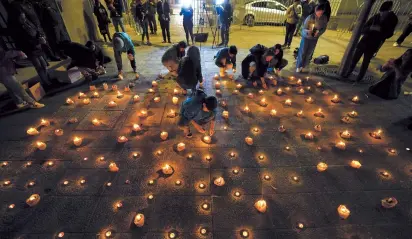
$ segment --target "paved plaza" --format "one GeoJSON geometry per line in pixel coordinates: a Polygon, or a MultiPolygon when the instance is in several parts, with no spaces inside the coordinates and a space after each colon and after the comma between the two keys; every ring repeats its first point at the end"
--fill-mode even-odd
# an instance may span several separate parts
{"type": "MultiPolygon", "coordinates": [[[[138,70],[141,76],[136,82],[127,63],[127,80],[115,81],[115,64],[110,64],[102,82],[96,85],[99,96],[94,98],[87,84],[43,99],[47,107],[15,114],[0,118],[0,239],[17,238],[43,239],[63,237],[72,239],[115,238],[129,239],[200,238],[230,239],[241,238],[268,239],[311,238],[318,239],[411,238],[412,230],[412,147],[411,133],[406,128],[412,109],[410,96],[402,96],[396,101],[386,101],[365,93],[366,85],[356,85],[317,74],[292,74],[290,64],[278,79],[278,84],[261,93],[244,82],[236,72],[235,81],[222,78],[216,121],[216,132],[209,144],[205,143],[202,134],[195,132],[193,139],[186,139],[176,125],[178,117],[169,117],[170,110],[179,111],[179,105],[186,97],[174,93],[177,84],[170,80],[157,80],[158,73],[165,71],[159,60],[166,48],[159,46],[136,48],[138,70]],[[399,204],[389,210],[381,206],[381,199],[395,197],[399,204]],[[345,221],[336,209],[343,204],[351,212],[345,221]],[[259,212],[254,205],[258,200],[266,200],[267,212],[259,212]],[[145,222],[141,228],[133,224],[137,214],[144,214],[145,222]],[[25,202],[34,194],[40,195],[40,201],[31,207],[25,202]],[[79,97],[80,91],[90,98],[90,104],[85,105],[79,97]],[[31,127],[36,128],[40,134],[31,137],[25,132],[31,127]],[[226,183],[222,186],[216,186],[213,181],[221,176],[226,183]],[[129,92],[124,91],[129,82],[137,83],[129,92]],[[41,126],[41,118],[50,121],[50,126],[41,126]],[[44,150],[38,150],[37,141],[47,145],[44,150]],[[83,139],[79,146],[74,145],[74,137],[83,139]],[[253,138],[253,146],[245,142],[246,136],[253,138]],[[111,88],[114,84],[122,94],[122,98],[111,88]],[[167,140],[160,139],[161,132],[168,132],[167,140]],[[177,147],[179,143],[185,143],[185,150],[179,151],[177,147]],[[342,138],[342,132],[347,131],[351,134],[350,138],[342,138]],[[223,111],[228,111],[230,117],[226,120],[222,117],[223,111]],[[142,126],[140,131],[133,131],[134,123],[142,126]],[[238,94],[234,94],[237,84],[243,85],[238,94]],[[117,141],[122,135],[129,140],[123,143],[117,141]],[[55,129],[61,129],[64,135],[56,136],[55,129]],[[340,100],[337,104],[331,101],[336,94],[340,100]],[[357,111],[357,117],[348,117],[351,111],[357,111]],[[170,165],[172,174],[161,168],[170,165]],[[108,90],[103,89],[103,80],[110,86],[108,90]],[[361,168],[350,167],[358,160],[361,168]],[[71,98],[75,104],[65,104],[67,98],[71,98]],[[101,124],[94,126],[92,120],[97,118],[101,124]],[[323,113],[320,117],[314,115],[320,108],[323,113]],[[117,102],[115,107],[109,107],[109,101],[117,102]],[[173,97],[178,97],[178,104],[172,104],[173,97]],[[268,106],[259,105],[264,97],[268,106]],[[156,79],[159,85],[153,89],[152,84],[156,79]],[[356,104],[351,100],[356,96],[360,99],[356,104]],[[307,139],[308,132],[314,135],[313,139],[307,139]],[[279,126],[284,126],[285,132],[279,132],[279,126]],[[110,172],[115,166],[119,168],[117,172],[110,172]],[[278,89],[282,89],[283,95],[277,95],[278,89]],[[142,111],[147,111],[147,117],[142,117],[142,111]],[[380,131],[380,137],[370,137],[380,131]],[[314,128],[318,125],[322,128],[320,132],[314,128]],[[137,94],[140,99],[139,103],[134,99],[137,94]],[[251,112],[243,111],[247,105],[251,112]],[[291,105],[284,105],[289,98],[291,105]],[[159,103],[153,100],[160,96],[159,103]],[[312,104],[306,101],[311,96],[312,104]]],[[[218,71],[214,64],[213,57],[217,50],[205,45],[201,50],[205,90],[208,95],[216,95],[216,81],[212,78],[218,71]]],[[[240,62],[246,55],[250,46],[241,46],[238,55],[238,72],[240,72],[240,62]]],[[[289,51],[287,58],[292,65],[292,57],[289,51]]]]}

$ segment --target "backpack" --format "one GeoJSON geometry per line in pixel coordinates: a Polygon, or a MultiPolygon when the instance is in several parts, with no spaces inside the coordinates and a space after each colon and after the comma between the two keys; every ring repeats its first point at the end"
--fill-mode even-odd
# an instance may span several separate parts
{"type": "Polygon", "coordinates": [[[329,56],[327,55],[322,55],[314,59],[314,63],[317,64],[327,64],[329,61],[329,56]]]}

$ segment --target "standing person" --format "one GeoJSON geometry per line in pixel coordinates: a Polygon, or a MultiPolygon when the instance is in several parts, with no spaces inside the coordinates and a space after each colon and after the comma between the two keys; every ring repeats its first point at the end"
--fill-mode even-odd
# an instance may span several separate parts
{"type": "Polygon", "coordinates": [[[258,87],[258,80],[260,80],[261,84],[264,89],[268,89],[265,79],[265,75],[267,71],[269,64],[273,59],[275,55],[275,51],[274,48],[268,48],[260,44],[258,44],[250,49],[250,53],[242,62],[242,75],[244,79],[251,81],[254,87],[258,87]]]}
{"type": "Polygon", "coordinates": [[[300,4],[300,0],[294,0],[294,3],[290,6],[288,8],[286,12],[286,20],[285,24],[286,30],[285,41],[283,47],[290,49],[290,46],[292,42],[294,32],[295,32],[296,27],[299,20],[302,16],[302,8],[300,4]]]}
{"type": "MultiPolygon", "coordinates": [[[[320,6],[321,5],[323,4],[325,6],[324,15],[326,16],[327,20],[327,22],[329,22],[331,15],[331,8],[329,0],[318,0],[320,6]]],[[[311,15],[313,13],[312,11],[311,15]]]]}
{"type": "Polygon", "coordinates": [[[152,34],[157,34],[157,25],[155,17],[156,13],[156,2],[155,4],[154,0],[148,0],[147,2],[146,0],[147,15],[148,20],[151,33],[152,34]]]}
{"type": "Polygon", "coordinates": [[[170,34],[170,6],[168,0],[159,0],[157,3],[157,9],[158,17],[160,24],[163,38],[163,42],[161,43],[166,43],[166,35],[167,37],[167,42],[170,43],[171,43],[170,34]]]}
{"type": "Polygon", "coordinates": [[[296,66],[296,72],[302,72],[305,67],[309,65],[310,60],[312,57],[318,41],[320,36],[326,31],[327,25],[327,18],[324,14],[325,9],[325,5],[320,4],[316,6],[314,13],[307,17],[303,26],[301,34],[302,34],[302,37],[298,53],[297,61],[296,66]]]}
{"type": "Polygon", "coordinates": [[[108,25],[109,25],[110,21],[108,14],[105,8],[101,3],[100,0],[95,0],[94,13],[94,14],[96,17],[98,24],[99,29],[101,34],[104,38],[105,42],[107,42],[107,41],[106,34],[110,43],[112,40],[108,25]]]}
{"type": "Polygon", "coordinates": [[[144,39],[146,35],[147,45],[151,46],[150,39],[148,29],[149,21],[147,17],[147,11],[148,13],[147,5],[142,3],[142,1],[140,0],[136,0],[136,4],[135,13],[137,22],[135,23],[139,24],[142,29],[142,44],[144,44],[144,39]]]}
{"type": "Polygon", "coordinates": [[[110,16],[112,20],[116,32],[119,32],[119,25],[123,32],[125,32],[125,29],[123,21],[123,15],[124,9],[122,0],[109,0],[108,8],[110,12],[110,16]]]}
{"type": "Polygon", "coordinates": [[[186,57],[183,57],[179,64],[177,82],[181,88],[186,90],[189,89],[193,92],[190,93],[195,94],[196,90],[197,83],[202,84],[203,80],[201,69],[201,64],[200,53],[199,49],[195,46],[189,46],[186,57]]]}
{"type": "Polygon", "coordinates": [[[363,36],[357,45],[348,74],[346,77],[348,77],[353,71],[363,55],[363,61],[358,75],[356,79],[357,82],[361,81],[365,75],[367,71],[368,67],[373,56],[379,49],[382,43],[387,39],[393,36],[398,20],[395,14],[391,10],[393,4],[390,0],[389,2],[385,2],[381,5],[380,12],[370,18],[366,23],[363,30],[363,36]]]}
{"type": "Polygon", "coordinates": [[[224,0],[222,5],[219,6],[217,10],[218,13],[221,26],[221,38],[222,42],[217,46],[222,46],[226,47],[228,46],[230,25],[232,21],[233,15],[233,11],[232,6],[229,2],[229,0],[224,0]]]}
{"type": "Polygon", "coordinates": [[[219,73],[220,77],[224,77],[226,74],[226,70],[228,70],[233,69],[233,73],[237,72],[236,71],[236,56],[238,51],[236,46],[232,45],[233,46],[223,48],[219,50],[214,58],[215,58],[215,63],[219,68],[220,69],[219,73]]]}
{"type": "Polygon", "coordinates": [[[36,102],[32,97],[30,97],[20,83],[16,79],[14,75],[16,74],[16,70],[14,60],[17,59],[24,59],[28,57],[22,52],[14,50],[4,51],[0,48],[0,81],[7,89],[9,94],[16,105],[17,108],[20,109],[25,107],[28,105],[32,108],[41,108],[46,105],[36,102]]]}
{"type": "Polygon", "coordinates": [[[396,47],[401,46],[401,45],[407,36],[409,36],[412,31],[412,13],[410,13],[409,16],[409,21],[404,29],[402,34],[401,35],[393,45],[394,46],[396,47]]]}
{"type": "Polygon", "coordinates": [[[189,3],[188,7],[187,5],[183,5],[181,9],[180,15],[182,16],[183,14],[183,25],[186,36],[186,40],[188,45],[190,45],[189,42],[189,34],[191,39],[192,44],[194,43],[193,36],[193,9],[191,5],[189,3]]]}
{"type": "Polygon", "coordinates": [[[136,76],[136,79],[139,78],[139,74],[137,73],[135,57],[135,52],[133,43],[130,37],[127,33],[122,32],[118,32],[113,35],[113,44],[114,54],[118,70],[118,76],[120,80],[123,80],[123,71],[122,56],[121,56],[123,52],[127,53],[127,56],[130,61],[131,66],[136,76]]]}
{"type": "Polygon", "coordinates": [[[213,96],[207,96],[202,90],[198,90],[195,94],[187,99],[183,102],[180,111],[180,118],[178,122],[178,127],[183,130],[184,133],[187,138],[192,138],[192,134],[190,130],[190,124],[192,124],[197,131],[202,134],[207,133],[203,126],[210,123],[209,131],[209,135],[212,136],[215,132],[214,128],[215,126],[215,120],[217,104],[217,99],[213,96]]]}
{"type": "Polygon", "coordinates": [[[315,8],[316,4],[314,1],[315,0],[302,0],[301,3],[302,11],[302,15],[299,20],[297,24],[296,30],[294,36],[296,36],[300,35],[300,33],[302,25],[308,16],[313,13],[313,12],[315,8]]]}

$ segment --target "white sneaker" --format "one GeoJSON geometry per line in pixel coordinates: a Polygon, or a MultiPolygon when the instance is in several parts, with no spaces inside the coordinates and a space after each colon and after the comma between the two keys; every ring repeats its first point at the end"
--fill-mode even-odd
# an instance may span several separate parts
{"type": "Polygon", "coordinates": [[[400,43],[399,45],[396,41],[393,45],[395,47],[401,46],[400,45],[400,43]]]}
{"type": "Polygon", "coordinates": [[[297,68],[296,71],[298,73],[300,73],[302,70],[302,68],[297,68]]]}
{"type": "Polygon", "coordinates": [[[123,80],[124,78],[122,73],[119,73],[118,76],[119,80],[123,80]]]}

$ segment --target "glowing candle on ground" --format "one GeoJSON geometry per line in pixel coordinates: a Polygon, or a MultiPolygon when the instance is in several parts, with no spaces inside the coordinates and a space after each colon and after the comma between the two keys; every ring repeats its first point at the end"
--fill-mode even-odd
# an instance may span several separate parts
{"type": "Polygon", "coordinates": [[[140,111],[140,117],[143,118],[147,117],[148,115],[148,114],[147,110],[143,109],[140,111]]]}
{"type": "Polygon", "coordinates": [[[119,167],[117,166],[115,162],[111,162],[109,165],[109,171],[112,172],[118,172],[119,171],[119,167]]]}
{"type": "Polygon", "coordinates": [[[172,99],[172,103],[176,105],[178,104],[179,98],[174,96],[172,99]]]}
{"type": "Polygon", "coordinates": [[[254,205],[257,210],[262,213],[265,213],[267,209],[267,204],[265,200],[261,199],[262,200],[258,200],[254,205]]]}
{"type": "Polygon", "coordinates": [[[276,116],[277,115],[277,111],[275,109],[271,109],[270,114],[272,116],[276,116]]]}
{"type": "Polygon", "coordinates": [[[173,118],[176,117],[176,114],[175,110],[171,109],[168,113],[167,115],[169,118],[173,118]]]}
{"type": "Polygon", "coordinates": [[[78,97],[80,99],[88,97],[85,95],[87,94],[82,93],[84,92],[79,92],[78,97]]]}
{"type": "Polygon", "coordinates": [[[337,148],[341,150],[345,150],[346,149],[346,145],[343,141],[339,141],[335,146],[337,148]]]}
{"type": "Polygon", "coordinates": [[[250,110],[248,106],[247,105],[243,108],[243,112],[248,113],[250,112],[250,110]]]}
{"type": "Polygon", "coordinates": [[[224,111],[222,112],[222,116],[224,119],[228,119],[229,117],[229,112],[228,111],[224,111]]]}
{"type": "Polygon", "coordinates": [[[184,150],[185,150],[185,144],[181,142],[182,143],[178,143],[177,146],[177,151],[180,152],[184,150]]]}
{"type": "Polygon", "coordinates": [[[351,137],[351,135],[348,130],[344,130],[346,131],[341,132],[340,136],[344,139],[350,139],[351,137]]]}
{"type": "Polygon", "coordinates": [[[381,203],[382,207],[386,208],[387,209],[393,208],[398,204],[398,200],[396,198],[392,197],[387,197],[389,198],[385,198],[381,200],[381,203]]]}
{"type": "Polygon", "coordinates": [[[291,99],[287,99],[287,101],[286,99],[284,104],[288,106],[291,106],[292,104],[292,100],[291,99]]]}
{"type": "Polygon", "coordinates": [[[139,213],[135,216],[134,220],[134,224],[138,227],[142,227],[144,224],[145,220],[145,216],[143,214],[139,213]]]}
{"type": "Polygon", "coordinates": [[[92,96],[94,97],[92,98],[99,98],[99,93],[96,91],[95,91],[92,96]]]}
{"type": "Polygon", "coordinates": [[[242,88],[242,85],[241,84],[237,84],[236,86],[236,90],[237,88],[238,90],[242,88]]]}
{"type": "Polygon", "coordinates": [[[73,144],[76,146],[80,146],[82,143],[82,138],[80,137],[75,136],[73,139],[73,144]]]}
{"type": "Polygon", "coordinates": [[[211,142],[211,137],[206,135],[206,136],[203,137],[203,141],[207,144],[210,144],[211,142]]]}
{"type": "Polygon", "coordinates": [[[161,98],[159,97],[154,97],[153,101],[156,103],[159,103],[161,100],[161,98]]]}
{"type": "Polygon", "coordinates": [[[381,139],[382,137],[381,138],[382,130],[378,129],[380,130],[377,130],[373,132],[369,133],[371,137],[375,138],[376,139],[381,139]]]}
{"type": "Polygon", "coordinates": [[[86,99],[83,99],[82,103],[84,104],[82,105],[87,105],[91,103],[90,99],[89,98],[85,98],[86,99]]]}
{"type": "Polygon", "coordinates": [[[108,107],[111,108],[118,106],[116,105],[118,104],[114,101],[109,101],[108,103],[108,107]]]}
{"type": "Polygon", "coordinates": [[[239,94],[239,90],[235,89],[236,90],[233,90],[232,94],[235,95],[239,94]]]}
{"type": "Polygon", "coordinates": [[[265,98],[263,98],[261,99],[259,104],[264,107],[267,106],[267,103],[265,98]]]}
{"type": "Polygon", "coordinates": [[[304,115],[302,110],[297,113],[296,114],[297,117],[303,117],[304,115]]]}
{"type": "Polygon", "coordinates": [[[278,88],[280,89],[276,89],[278,90],[276,91],[277,95],[282,95],[283,93],[283,92],[282,88],[278,88]]]}
{"type": "Polygon", "coordinates": [[[299,79],[298,80],[296,83],[296,85],[301,86],[302,85],[302,81],[303,80],[299,79]]]}
{"type": "Polygon", "coordinates": [[[100,120],[99,120],[96,118],[95,117],[92,121],[92,124],[95,126],[100,126],[101,124],[100,120]]]}
{"type": "Polygon", "coordinates": [[[259,90],[258,92],[261,96],[262,94],[263,96],[264,92],[263,90],[259,90]]]}
{"type": "Polygon", "coordinates": [[[152,87],[154,87],[154,88],[158,86],[158,83],[156,81],[152,81],[152,87]]]}
{"type": "Polygon", "coordinates": [[[239,175],[239,170],[238,169],[234,169],[232,170],[233,174],[237,175],[238,173],[239,175]]]}
{"type": "Polygon", "coordinates": [[[352,102],[355,103],[359,103],[359,101],[360,101],[358,96],[354,96],[352,99],[352,102]]]}
{"type": "Polygon", "coordinates": [[[340,101],[340,97],[339,99],[338,95],[334,95],[334,96],[331,101],[334,103],[339,103],[340,101]]]}
{"type": "Polygon", "coordinates": [[[124,143],[128,141],[128,138],[125,136],[120,136],[117,138],[117,142],[120,143],[124,143]]]}
{"type": "Polygon", "coordinates": [[[221,95],[222,94],[221,90],[217,89],[216,91],[216,95],[221,95]]]}
{"type": "Polygon", "coordinates": [[[12,204],[8,205],[8,207],[9,209],[13,209],[15,206],[15,204],[12,204]]]}
{"type": "Polygon", "coordinates": [[[386,178],[390,176],[390,174],[386,171],[381,171],[380,174],[381,175],[384,177],[386,177],[386,178]]]}
{"type": "Polygon", "coordinates": [[[213,80],[218,80],[219,79],[219,75],[217,74],[215,74],[213,78],[215,79],[213,80]]]}
{"type": "Polygon", "coordinates": [[[350,118],[347,116],[343,117],[341,120],[342,122],[347,124],[351,123],[350,118]]]}
{"type": "Polygon", "coordinates": [[[322,87],[322,82],[317,82],[316,85],[318,87],[322,87]]]}
{"type": "Polygon", "coordinates": [[[11,185],[11,181],[9,180],[7,180],[3,182],[4,187],[5,186],[7,186],[11,185]]]}
{"type": "Polygon", "coordinates": [[[305,139],[309,140],[313,140],[314,139],[314,135],[310,132],[306,133],[304,137],[305,137],[305,139]]]}
{"type": "Polygon", "coordinates": [[[87,182],[86,181],[85,179],[81,179],[80,182],[81,185],[83,185],[87,182]]]}
{"type": "Polygon", "coordinates": [[[396,154],[397,152],[397,150],[393,148],[389,148],[388,151],[390,154],[396,154]]]}
{"type": "Polygon", "coordinates": [[[209,203],[203,203],[201,207],[202,207],[203,210],[209,210],[210,208],[210,207],[209,203]]]}
{"type": "Polygon", "coordinates": [[[220,89],[221,85],[220,82],[216,82],[215,84],[215,88],[218,89],[220,89]]]}
{"type": "Polygon", "coordinates": [[[133,131],[138,132],[142,130],[141,126],[138,124],[133,124],[132,129],[133,131]]]}
{"type": "Polygon", "coordinates": [[[356,160],[352,160],[350,163],[350,166],[353,168],[358,169],[362,166],[360,162],[356,160]]]}
{"type": "Polygon", "coordinates": [[[66,104],[69,105],[75,104],[74,103],[74,102],[71,98],[67,98],[66,100],[66,104]]]}
{"type": "Polygon", "coordinates": [[[134,95],[133,98],[133,102],[135,102],[135,103],[140,101],[140,96],[138,95],[134,95]]]}
{"type": "Polygon", "coordinates": [[[350,214],[350,210],[345,206],[347,205],[339,205],[339,207],[337,209],[339,215],[342,219],[346,219],[348,218],[350,214]]]}
{"type": "Polygon", "coordinates": [[[41,119],[40,124],[42,126],[46,126],[44,127],[50,126],[50,121],[45,119],[41,119]]]}
{"type": "Polygon", "coordinates": [[[111,237],[112,236],[112,232],[109,230],[105,232],[105,236],[107,237],[111,237]]]}
{"type": "Polygon", "coordinates": [[[167,140],[168,136],[168,132],[167,132],[164,131],[160,133],[160,138],[163,140],[167,140]]]}
{"type": "Polygon", "coordinates": [[[106,92],[109,88],[107,83],[103,83],[103,88],[106,92]]]}
{"type": "Polygon", "coordinates": [[[328,166],[326,163],[322,162],[321,162],[317,164],[317,171],[322,172],[327,170],[328,166]]]}
{"type": "Polygon", "coordinates": [[[179,90],[175,88],[173,91],[174,95],[177,95],[181,92],[179,90]]]}
{"type": "Polygon", "coordinates": [[[5,167],[9,165],[10,164],[6,161],[4,162],[2,162],[1,165],[3,167],[5,167]]]}
{"type": "Polygon", "coordinates": [[[37,141],[36,144],[37,149],[41,150],[45,150],[47,146],[46,143],[39,141],[37,141]]]}
{"type": "Polygon", "coordinates": [[[251,145],[249,146],[253,145],[253,138],[252,138],[248,136],[248,137],[245,138],[245,140],[246,144],[251,145]]]}
{"type": "Polygon", "coordinates": [[[314,113],[314,116],[319,117],[324,117],[324,115],[321,108],[319,108],[317,112],[314,113]]]}
{"type": "Polygon", "coordinates": [[[162,173],[166,175],[171,175],[173,173],[173,169],[169,164],[165,164],[162,168],[162,173]]]}
{"type": "Polygon", "coordinates": [[[317,124],[319,125],[315,125],[314,128],[315,131],[320,132],[322,131],[321,125],[317,124]]]}
{"type": "Polygon", "coordinates": [[[305,102],[309,103],[313,103],[314,101],[312,97],[307,97],[309,98],[305,99],[305,102]]]}
{"type": "Polygon", "coordinates": [[[33,135],[38,135],[39,133],[39,131],[35,128],[31,127],[33,128],[30,128],[26,131],[28,135],[35,136],[33,135]]]}
{"type": "Polygon", "coordinates": [[[27,199],[26,200],[26,204],[31,207],[32,207],[36,205],[40,202],[40,195],[38,194],[33,194],[27,199]]]}
{"type": "Polygon", "coordinates": [[[248,93],[248,98],[249,98],[253,99],[254,97],[253,93],[248,93]]]}
{"type": "Polygon", "coordinates": [[[207,186],[203,183],[199,183],[198,187],[201,189],[205,189],[206,187],[207,186]]]}
{"type": "Polygon", "coordinates": [[[214,184],[217,186],[224,186],[225,182],[224,178],[222,177],[218,177],[214,180],[214,184]]]}
{"type": "Polygon", "coordinates": [[[271,179],[271,177],[269,175],[265,174],[263,178],[267,181],[271,179]]]}
{"type": "Polygon", "coordinates": [[[240,233],[241,237],[244,238],[248,238],[249,236],[249,232],[246,230],[241,230],[240,233]]]}
{"type": "Polygon", "coordinates": [[[182,181],[180,180],[176,180],[175,183],[176,186],[180,186],[182,183],[182,181]]]}
{"type": "Polygon", "coordinates": [[[298,92],[298,94],[305,94],[305,90],[302,88],[300,88],[298,92]]]}
{"type": "Polygon", "coordinates": [[[304,224],[302,223],[298,223],[297,226],[298,229],[303,229],[304,228],[304,224]]]}

